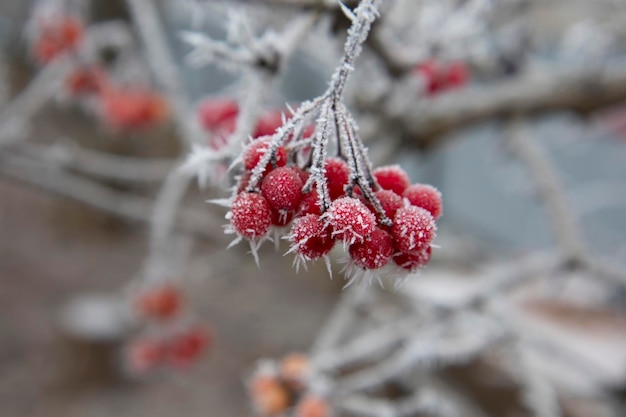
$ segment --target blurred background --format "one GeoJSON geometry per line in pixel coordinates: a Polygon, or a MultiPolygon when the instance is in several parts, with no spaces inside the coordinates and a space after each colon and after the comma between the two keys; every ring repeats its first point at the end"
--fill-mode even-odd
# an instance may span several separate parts
{"type": "MultiPolygon", "coordinates": [[[[146,218],[169,167],[175,166],[182,151],[176,128],[167,120],[155,128],[132,131],[104,127],[92,102],[75,103],[56,92],[32,113],[18,130],[29,147],[8,144],[8,156],[0,159],[0,416],[84,417],[111,416],[252,416],[243,381],[255,360],[308,350],[340,295],[344,284],[338,269],[331,281],[322,262],[296,274],[284,244],[277,252],[270,244],[261,248],[259,268],[242,244],[226,250],[229,239],[219,230],[225,209],[205,204],[207,199],[226,195],[218,186],[205,191],[193,187],[184,200],[185,206],[217,228],[203,231],[184,241],[174,274],[184,280],[183,291],[196,319],[210,324],[216,343],[207,356],[183,372],[162,371],[140,376],[124,373],[120,357],[128,326],[111,311],[144,267],[150,233],[145,219],[123,213],[144,213],[146,218]],[[26,174],[12,166],[10,152],[29,157],[37,155],[63,169],[64,151],[76,145],[85,150],[155,161],[155,180],[132,183],[86,174],[89,184],[35,169],[26,174]],[[102,194],[111,197],[100,205],[102,194]],[[122,197],[133,196],[132,204],[122,197]]],[[[365,105],[359,118],[375,165],[399,163],[414,181],[434,184],[444,195],[444,212],[431,270],[470,271],[484,260],[500,260],[556,246],[550,219],[525,168],[501,140],[504,122],[499,115],[415,138],[404,132],[388,140],[368,125],[368,110],[365,105]]],[[[589,251],[608,260],[623,273],[626,267],[626,89],[622,80],[619,91],[602,105],[557,106],[536,113],[527,128],[543,147],[561,181],[589,251]]],[[[514,65],[471,65],[470,87],[474,90],[546,69],[596,71],[593,62],[602,67],[623,65],[625,7],[619,1],[521,2],[527,58],[514,65]]],[[[227,9],[206,2],[154,0],[187,95],[194,107],[207,95],[237,95],[239,75],[210,64],[197,69],[183,62],[191,49],[177,34],[182,30],[196,30],[222,40],[226,35],[227,9]]],[[[4,116],[42,70],[33,57],[27,28],[36,2],[20,0],[0,1],[0,122],[8,124],[4,116]]],[[[270,109],[312,98],[324,92],[340,51],[342,34],[337,41],[307,39],[285,66],[283,76],[264,104],[270,109]],[[332,52],[319,51],[320,45],[332,45],[332,52]]],[[[126,1],[94,0],[90,2],[72,2],[70,12],[87,17],[90,24],[115,20],[131,23],[126,1]]],[[[119,78],[151,83],[138,33],[131,33],[137,59],[123,63],[116,48],[101,48],[102,60],[118,63],[119,78]]],[[[610,312],[612,334],[626,335],[626,302],[623,290],[611,287],[603,301],[610,312]]],[[[625,371],[626,338],[616,337],[616,366],[625,371]]],[[[265,25],[282,19],[271,11],[251,9],[265,25]]],[[[610,387],[611,392],[626,393],[626,371],[610,387]]],[[[456,90],[431,100],[454,101],[456,90]]],[[[317,31],[322,33],[334,24],[344,31],[340,18],[317,31]]],[[[503,415],[525,415],[496,405],[503,415]]],[[[376,70],[364,65],[363,78],[376,70]]],[[[586,409],[590,416],[611,415],[586,409]]],[[[495,35],[488,43],[506,42],[495,35]]],[[[419,104],[428,107],[428,96],[419,104]]]]}

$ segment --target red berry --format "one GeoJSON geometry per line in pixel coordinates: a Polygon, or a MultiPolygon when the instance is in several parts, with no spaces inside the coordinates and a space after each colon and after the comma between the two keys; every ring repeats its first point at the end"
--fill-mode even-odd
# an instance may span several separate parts
{"type": "Polygon", "coordinates": [[[140,314],[150,318],[159,319],[168,319],[177,315],[180,311],[183,301],[182,295],[177,287],[167,284],[160,287],[150,288],[139,295],[136,301],[136,307],[140,314]]]}
{"type": "Polygon", "coordinates": [[[272,225],[276,226],[281,227],[288,225],[292,220],[294,215],[294,211],[276,210],[272,210],[272,225]]]}
{"type": "Polygon", "coordinates": [[[343,197],[334,201],[325,215],[329,224],[333,231],[333,235],[351,244],[362,241],[371,233],[376,229],[376,221],[375,217],[359,199],[348,197],[343,197]]]}
{"type": "Polygon", "coordinates": [[[327,181],[329,195],[332,201],[345,195],[344,187],[348,184],[350,175],[350,170],[346,162],[339,158],[332,157],[325,160],[325,170],[326,172],[325,177],[327,181]]]}
{"type": "Polygon", "coordinates": [[[145,338],[133,340],[125,351],[126,360],[131,370],[135,372],[145,372],[158,365],[164,357],[165,353],[165,348],[161,341],[145,338]]]}
{"type": "Polygon", "coordinates": [[[202,353],[207,349],[211,341],[211,336],[208,330],[202,327],[194,327],[176,335],[174,339],[168,345],[166,357],[172,365],[179,367],[186,367],[197,360],[202,353]]]}
{"type": "Polygon", "coordinates": [[[394,256],[393,259],[394,263],[400,267],[411,272],[415,272],[420,268],[426,265],[430,260],[432,251],[430,245],[424,249],[419,251],[415,251],[408,253],[400,253],[394,256]]]}
{"type": "Polygon", "coordinates": [[[462,87],[467,84],[469,77],[469,72],[466,65],[462,62],[451,62],[446,69],[445,78],[447,88],[458,88],[462,87]]]}
{"type": "Polygon", "coordinates": [[[405,171],[398,165],[391,165],[377,168],[373,172],[374,177],[382,189],[386,190],[390,190],[399,195],[401,195],[410,184],[409,178],[405,171]]]}
{"type": "Polygon", "coordinates": [[[277,129],[283,125],[282,114],[280,111],[273,110],[268,112],[261,116],[257,122],[253,135],[254,138],[265,136],[273,135],[277,129]]]}
{"type": "Polygon", "coordinates": [[[76,96],[94,94],[100,92],[101,89],[106,81],[106,75],[102,68],[96,65],[84,66],[76,68],[69,74],[65,81],[66,88],[69,93],[76,96]]]}
{"type": "Polygon", "coordinates": [[[406,189],[403,195],[412,205],[423,208],[430,212],[435,219],[435,220],[439,219],[442,214],[442,206],[441,193],[433,186],[425,184],[413,184],[406,189]]]}
{"type": "Polygon", "coordinates": [[[119,88],[110,88],[101,95],[101,102],[104,119],[109,126],[116,128],[133,130],[142,129],[154,125],[164,120],[168,114],[168,109],[167,104],[161,96],[157,93],[152,91],[139,89],[131,90],[119,88]]]}
{"type": "MultiPolygon", "coordinates": [[[[388,190],[379,190],[374,193],[378,199],[384,212],[389,219],[393,219],[396,213],[399,208],[403,207],[403,202],[402,198],[392,191],[388,190]]],[[[379,217],[372,205],[368,205],[371,211],[379,217]]]]}
{"type": "Polygon", "coordinates": [[[236,197],[231,206],[230,219],[232,226],[239,235],[249,239],[259,239],[265,236],[270,229],[272,216],[271,209],[265,198],[260,193],[253,193],[243,192],[236,197]]]}
{"type": "Polygon", "coordinates": [[[225,98],[207,98],[200,103],[198,107],[198,117],[203,127],[208,130],[215,130],[223,128],[227,124],[230,130],[235,125],[239,110],[238,103],[233,100],[225,98]]]}
{"type": "Polygon", "coordinates": [[[249,390],[254,407],[261,416],[268,417],[278,416],[288,408],[290,400],[288,391],[278,379],[272,376],[256,376],[250,383],[249,390]]]}
{"type": "Polygon", "coordinates": [[[289,167],[279,167],[266,175],[262,182],[261,189],[263,195],[274,210],[284,210],[288,211],[295,210],[299,205],[301,198],[302,182],[297,172],[289,167]]]}
{"type": "Polygon", "coordinates": [[[311,260],[319,258],[329,253],[334,245],[334,241],[331,235],[331,231],[324,223],[320,217],[313,214],[307,214],[302,217],[296,218],[292,226],[289,239],[296,252],[307,260],[311,260]]]}
{"type": "Polygon", "coordinates": [[[296,406],[294,415],[297,417],[330,417],[330,406],[326,400],[314,395],[310,394],[300,400],[296,406]]]}
{"type": "Polygon", "coordinates": [[[84,34],[84,25],[80,20],[72,16],[57,16],[49,18],[44,17],[39,23],[37,38],[34,47],[34,55],[38,62],[43,64],[47,63],[62,53],[76,49],[83,38],[84,34]]]}
{"type": "Polygon", "coordinates": [[[394,249],[393,240],[390,234],[380,228],[376,228],[370,235],[361,242],[358,242],[350,246],[349,250],[350,256],[356,265],[366,269],[375,269],[380,268],[387,264],[393,255],[394,249]]]}
{"type": "Polygon", "coordinates": [[[317,191],[314,187],[309,193],[303,195],[297,211],[298,215],[313,214],[320,216],[323,213],[319,204],[319,199],[317,191]]]}
{"type": "Polygon", "coordinates": [[[441,75],[441,68],[440,64],[433,60],[429,60],[415,67],[415,73],[422,78],[424,85],[424,89],[428,95],[434,95],[441,91],[444,87],[445,79],[441,75]]]}
{"type": "Polygon", "coordinates": [[[392,236],[397,249],[405,253],[422,250],[429,246],[436,234],[436,227],[434,219],[428,211],[420,207],[412,206],[400,208],[396,213],[392,228],[392,236]]]}
{"type": "MultiPolygon", "coordinates": [[[[253,170],[265,154],[269,147],[271,139],[267,137],[253,141],[249,144],[246,147],[243,151],[243,162],[246,170],[253,170]]],[[[277,151],[275,163],[277,167],[282,167],[286,165],[288,157],[286,149],[283,147],[279,147],[277,151]]],[[[270,171],[273,167],[271,160],[266,167],[265,172],[270,171]]]]}

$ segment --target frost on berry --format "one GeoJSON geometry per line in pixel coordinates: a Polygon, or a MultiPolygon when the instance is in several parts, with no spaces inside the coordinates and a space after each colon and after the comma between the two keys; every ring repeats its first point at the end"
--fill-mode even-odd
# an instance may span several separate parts
{"type": "Polygon", "coordinates": [[[275,210],[291,211],[297,208],[301,200],[301,192],[303,184],[297,172],[289,167],[279,167],[266,175],[262,182],[261,189],[262,194],[268,202],[271,208],[275,210]]]}
{"type": "MultiPolygon", "coordinates": [[[[245,169],[250,171],[254,169],[261,159],[265,154],[270,146],[271,138],[265,137],[253,141],[247,145],[243,152],[243,161],[245,169]]],[[[283,147],[279,147],[274,162],[277,167],[284,167],[287,163],[287,150],[283,147]]],[[[272,161],[269,162],[266,168],[266,172],[273,168],[272,161]]]]}
{"type": "Polygon", "coordinates": [[[345,195],[344,187],[348,184],[350,175],[350,169],[346,162],[339,158],[332,157],[325,160],[325,175],[327,182],[329,195],[332,200],[334,200],[345,195]]]}
{"type": "Polygon", "coordinates": [[[374,177],[382,189],[392,191],[400,196],[410,184],[409,178],[405,171],[398,165],[391,165],[377,168],[373,172],[374,177]]]}
{"type": "Polygon", "coordinates": [[[308,193],[303,195],[299,205],[297,213],[300,215],[310,214],[321,215],[322,211],[319,202],[319,195],[316,189],[314,188],[308,193]]]}
{"type": "Polygon", "coordinates": [[[377,269],[386,265],[392,257],[394,250],[393,239],[389,233],[377,227],[372,233],[361,242],[358,242],[350,246],[349,251],[350,256],[355,265],[367,269],[377,269]]]}
{"type": "Polygon", "coordinates": [[[402,253],[396,254],[393,258],[394,263],[401,268],[407,271],[411,272],[415,272],[419,269],[425,266],[430,261],[432,249],[429,245],[426,249],[411,252],[409,253],[402,253]]]}
{"type": "Polygon", "coordinates": [[[433,186],[425,184],[413,184],[406,189],[403,195],[410,203],[412,205],[423,208],[430,212],[435,219],[435,220],[439,219],[442,214],[442,206],[441,193],[433,186]]]}
{"type": "Polygon", "coordinates": [[[398,210],[394,218],[394,223],[392,227],[392,235],[396,248],[400,251],[405,253],[422,250],[428,247],[436,235],[436,225],[433,217],[428,211],[420,207],[412,206],[408,206],[398,210]]]}
{"type": "Polygon", "coordinates": [[[297,268],[303,262],[320,258],[328,254],[332,249],[334,245],[334,241],[331,235],[331,230],[320,217],[313,214],[307,214],[302,217],[297,218],[293,223],[290,234],[287,237],[292,246],[289,252],[296,252],[295,264],[297,268]]]}
{"type": "Polygon", "coordinates": [[[230,220],[232,226],[234,230],[239,236],[252,240],[262,239],[270,229],[272,216],[270,205],[262,195],[258,193],[241,192],[232,203],[230,212],[227,216],[230,220]]]}
{"type": "Polygon", "coordinates": [[[230,129],[234,124],[239,112],[238,104],[233,100],[225,98],[208,98],[200,103],[197,109],[199,121],[206,130],[214,130],[223,129],[226,125],[230,129]]]}
{"type": "Polygon", "coordinates": [[[332,229],[332,235],[344,241],[344,243],[353,244],[356,242],[361,242],[371,233],[376,229],[376,220],[374,214],[358,199],[350,197],[344,197],[336,200],[332,203],[329,209],[323,216],[332,229]]]}
{"type": "Polygon", "coordinates": [[[275,110],[273,110],[266,113],[259,118],[255,127],[253,134],[254,138],[273,135],[277,129],[283,125],[283,119],[282,112],[275,110]]]}
{"type": "Polygon", "coordinates": [[[295,408],[295,417],[330,417],[331,413],[330,406],[327,400],[316,395],[312,394],[308,394],[298,402],[295,408]]]}
{"type": "MultiPolygon", "coordinates": [[[[389,219],[393,219],[398,209],[404,206],[402,198],[392,191],[388,190],[379,190],[374,193],[378,199],[384,212],[389,219]]],[[[368,204],[368,208],[374,213],[376,214],[379,221],[381,220],[379,215],[375,212],[374,207],[370,204],[368,204]]]]}

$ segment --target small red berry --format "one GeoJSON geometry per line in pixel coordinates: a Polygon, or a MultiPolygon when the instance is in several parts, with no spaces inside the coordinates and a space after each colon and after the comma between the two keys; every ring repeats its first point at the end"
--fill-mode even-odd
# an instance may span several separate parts
{"type": "Polygon", "coordinates": [[[316,189],[314,188],[308,193],[303,195],[297,211],[298,215],[313,214],[319,216],[323,213],[319,204],[319,197],[316,189]]]}
{"type": "Polygon", "coordinates": [[[282,114],[280,111],[273,110],[268,112],[261,116],[257,122],[253,135],[254,138],[273,135],[277,129],[283,125],[282,114]]]}
{"type": "Polygon", "coordinates": [[[108,89],[100,96],[103,114],[105,120],[108,125],[115,128],[132,130],[141,129],[152,126],[164,120],[169,113],[167,104],[160,94],[147,90],[128,90],[116,87],[108,89]]]}
{"type": "Polygon", "coordinates": [[[333,231],[332,235],[343,240],[347,243],[352,244],[356,242],[361,242],[371,233],[376,229],[376,221],[375,217],[363,203],[358,199],[350,197],[344,197],[336,200],[332,203],[329,209],[324,215],[333,231]]]}
{"type": "Polygon", "coordinates": [[[332,200],[345,196],[345,192],[344,187],[348,184],[350,175],[350,169],[346,162],[339,158],[332,157],[325,160],[325,177],[327,181],[329,195],[332,200]]]}
{"type": "Polygon", "coordinates": [[[401,208],[397,211],[393,222],[392,231],[392,236],[397,249],[405,253],[422,250],[429,246],[436,234],[436,227],[434,219],[428,211],[420,207],[412,206],[401,208]]]}
{"type": "Polygon", "coordinates": [[[141,338],[132,341],[125,351],[126,360],[131,370],[135,372],[145,372],[160,364],[164,357],[165,353],[165,348],[162,341],[145,338],[141,338]]]}
{"type": "Polygon", "coordinates": [[[390,190],[399,195],[401,195],[410,184],[409,178],[405,171],[398,165],[391,165],[377,168],[373,172],[374,177],[382,189],[386,190],[390,190]]]}
{"type": "MultiPolygon", "coordinates": [[[[250,142],[243,151],[243,162],[246,170],[253,170],[267,151],[270,144],[271,138],[267,137],[250,142]]],[[[286,165],[288,157],[286,149],[283,147],[279,147],[276,154],[276,159],[275,163],[277,167],[282,167],[286,165]]],[[[266,167],[265,172],[270,171],[273,167],[271,160],[266,167]]]]}
{"type": "Polygon", "coordinates": [[[235,125],[239,110],[238,104],[236,101],[226,98],[207,98],[200,103],[198,107],[198,117],[203,127],[208,130],[217,130],[222,128],[227,124],[230,130],[235,125]]]}
{"type": "Polygon", "coordinates": [[[331,235],[331,231],[324,223],[320,217],[313,214],[307,214],[302,217],[299,217],[294,220],[289,237],[289,239],[296,253],[302,256],[306,260],[312,260],[317,259],[329,253],[332,249],[334,245],[334,241],[331,235]]]}
{"type": "Polygon", "coordinates": [[[370,235],[361,242],[358,242],[350,246],[349,250],[350,256],[356,265],[366,269],[377,269],[386,265],[392,257],[394,250],[393,240],[390,234],[380,228],[376,228],[370,235]]]}
{"type": "Polygon", "coordinates": [[[455,88],[459,88],[465,86],[468,82],[469,76],[469,72],[466,65],[462,62],[451,62],[446,69],[445,74],[446,87],[449,89],[455,88]]]}
{"type": "Polygon", "coordinates": [[[294,415],[297,417],[330,417],[330,406],[326,400],[322,398],[315,395],[310,394],[300,400],[296,406],[294,415]]]}
{"type": "Polygon", "coordinates": [[[276,210],[272,210],[272,225],[276,226],[281,227],[288,225],[292,220],[294,215],[294,211],[276,210]]]}
{"type": "Polygon", "coordinates": [[[175,316],[180,312],[183,301],[183,297],[178,288],[172,285],[167,284],[162,286],[154,288],[149,288],[138,296],[136,303],[136,307],[139,313],[146,317],[162,320],[171,318],[175,316]]]}
{"type": "Polygon", "coordinates": [[[429,60],[415,67],[415,73],[422,78],[425,92],[430,96],[437,94],[444,88],[445,79],[441,76],[441,65],[434,60],[429,60]]]}
{"type": "Polygon", "coordinates": [[[187,367],[198,359],[202,353],[206,351],[211,342],[211,336],[208,330],[203,327],[194,327],[176,335],[174,339],[168,344],[166,356],[169,362],[176,367],[187,367]]]}
{"type": "Polygon", "coordinates": [[[442,214],[442,206],[441,193],[433,186],[425,184],[413,184],[406,189],[403,195],[412,205],[423,208],[430,212],[431,214],[436,220],[440,218],[442,214]]]}
{"type": "MultiPolygon", "coordinates": [[[[391,190],[379,190],[374,193],[378,199],[384,212],[389,219],[393,219],[396,213],[399,208],[403,207],[403,199],[391,190]]],[[[379,217],[375,210],[373,206],[368,204],[368,206],[373,213],[376,214],[377,218],[379,217]]]]}
{"type": "Polygon", "coordinates": [[[286,410],[289,405],[290,400],[288,391],[278,379],[272,376],[255,376],[249,384],[249,389],[253,405],[256,410],[261,416],[270,417],[277,416],[286,410]]]}
{"type": "Polygon", "coordinates": [[[411,272],[415,272],[420,268],[425,266],[430,260],[432,250],[430,246],[429,246],[424,249],[419,251],[415,251],[408,253],[400,253],[394,256],[393,259],[394,263],[400,267],[411,272]]]}
{"type": "Polygon", "coordinates": [[[269,203],[271,208],[275,210],[280,210],[291,211],[297,208],[301,200],[301,192],[303,184],[297,172],[289,167],[280,167],[268,173],[262,181],[261,190],[262,194],[269,203]]]}
{"type": "Polygon", "coordinates": [[[258,193],[254,193],[242,192],[236,197],[231,206],[230,217],[231,224],[237,233],[241,236],[250,239],[259,239],[265,236],[270,229],[272,216],[270,205],[262,195],[258,193]]]}
{"type": "Polygon", "coordinates": [[[102,68],[96,65],[90,66],[83,66],[75,68],[68,76],[65,81],[65,87],[69,93],[75,96],[79,96],[99,93],[106,81],[106,75],[102,68]]]}
{"type": "Polygon", "coordinates": [[[38,32],[33,51],[36,59],[39,63],[46,64],[62,53],[75,50],[84,37],[84,26],[81,20],[75,17],[66,15],[67,16],[44,17],[39,23],[38,32]]]}

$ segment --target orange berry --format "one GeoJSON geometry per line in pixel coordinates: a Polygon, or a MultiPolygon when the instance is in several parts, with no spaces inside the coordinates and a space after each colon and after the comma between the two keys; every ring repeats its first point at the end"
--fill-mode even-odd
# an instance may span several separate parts
{"type": "Polygon", "coordinates": [[[269,376],[257,376],[250,382],[250,393],[254,407],[260,415],[269,417],[278,415],[287,409],[290,401],[289,394],[285,388],[275,377],[269,376]]]}

